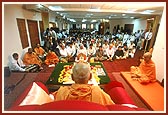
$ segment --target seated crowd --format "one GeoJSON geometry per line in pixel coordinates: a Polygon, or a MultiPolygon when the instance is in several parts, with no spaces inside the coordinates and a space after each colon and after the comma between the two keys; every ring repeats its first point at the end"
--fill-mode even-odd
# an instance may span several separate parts
{"type": "MultiPolygon", "coordinates": [[[[28,51],[23,55],[23,59],[20,59],[18,53],[13,53],[12,58],[9,64],[10,70],[15,71],[26,71],[31,72],[43,70],[42,65],[45,64],[48,66],[55,65],[59,62],[63,63],[72,62],[80,62],[73,66],[72,73],[72,79],[75,83],[70,86],[62,86],[56,91],[52,93],[52,95],[55,101],[64,100],[80,100],[92,102],[104,105],[110,105],[115,104],[109,95],[105,92],[98,86],[88,84],[88,82],[92,77],[90,65],[82,62],[91,62],[92,58],[95,61],[102,61],[106,60],[113,61],[118,59],[122,59],[133,58],[136,51],[136,46],[132,40],[129,45],[126,41],[124,42],[117,37],[111,38],[99,36],[91,35],[85,35],[81,36],[70,36],[66,38],[62,39],[54,38],[54,41],[51,35],[45,38],[50,38],[45,40],[44,46],[37,45],[34,49],[32,48],[28,48],[28,51]]],[[[150,52],[146,52],[143,57],[144,59],[138,67],[132,66],[131,68],[132,78],[136,78],[142,83],[148,83],[156,81],[156,75],[155,64],[151,59],[152,55],[150,52]]]]}
{"type": "Polygon", "coordinates": [[[43,36],[44,40],[44,45],[40,46],[39,42],[35,48],[29,48],[27,53],[25,53],[22,60],[24,65],[25,66],[13,67],[15,66],[13,65],[18,66],[17,62],[19,54],[18,55],[16,59],[16,53],[13,57],[13,62],[11,61],[9,65],[10,69],[16,71],[27,71],[23,68],[25,68],[30,65],[34,65],[38,66],[38,68],[42,69],[42,64],[51,65],[56,64],[59,62],[78,62],[81,60],[86,61],[84,62],[102,61],[106,60],[113,61],[117,59],[122,59],[133,58],[136,51],[137,47],[135,44],[135,38],[133,41],[132,35],[128,35],[127,33],[123,34],[116,33],[118,34],[113,35],[107,34],[103,35],[99,35],[95,33],[93,34],[85,34],[65,35],[67,36],[62,35],[62,37],[56,35],[58,34],[53,34],[54,32],[51,28],[48,33],[47,35],[45,31],[43,36]],[[123,35],[122,39],[121,35],[123,35]],[[127,38],[125,36],[126,36],[127,34],[127,38]],[[21,67],[20,69],[18,68],[21,67]]]}

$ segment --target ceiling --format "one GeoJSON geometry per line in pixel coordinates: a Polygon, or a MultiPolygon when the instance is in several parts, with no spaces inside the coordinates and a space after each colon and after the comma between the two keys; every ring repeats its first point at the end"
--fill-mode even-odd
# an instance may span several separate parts
{"type": "Polygon", "coordinates": [[[89,22],[93,21],[98,21],[103,19],[105,20],[116,19],[120,19],[124,18],[126,19],[131,18],[135,19],[140,18],[150,18],[155,15],[162,15],[163,10],[165,3],[163,2],[81,2],[68,2],[70,3],[64,2],[60,3],[56,2],[51,2],[53,3],[46,2],[48,3],[32,4],[24,4],[23,7],[24,8],[28,10],[31,10],[39,12],[48,12],[52,13],[56,15],[56,18],[60,18],[73,22],[73,21],[80,22],[89,21],[89,22]]]}

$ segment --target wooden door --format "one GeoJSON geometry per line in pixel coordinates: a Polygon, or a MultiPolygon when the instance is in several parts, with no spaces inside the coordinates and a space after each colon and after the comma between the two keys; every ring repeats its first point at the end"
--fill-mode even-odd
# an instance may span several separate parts
{"type": "Polygon", "coordinates": [[[131,34],[133,32],[134,24],[125,24],[124,28],[125,29],[123,30],[129,34],[131,34]]]}
{"type": "Polygon", "coordinates": [[[29,33],[31,43],[31,47],[34,49],[35,48],[37,43],[40,43],[39,36],[38,26],[37,21],[31,20],[27,20],[29,33]]]}
{"type": "Polygon", "coordinates": [[[25,19],[21,19],[17,18],[16,21],[17,19],[17,24],[20,36],[20,38],[22,46],[23,49],[29,46],[27,32],[25,23],[25,19]]]}
{"type": "Polygon", "coordinates": [[[104,23],[100,23],[99,28],[99,32],[102,36],[104,33],[104,23]]]}

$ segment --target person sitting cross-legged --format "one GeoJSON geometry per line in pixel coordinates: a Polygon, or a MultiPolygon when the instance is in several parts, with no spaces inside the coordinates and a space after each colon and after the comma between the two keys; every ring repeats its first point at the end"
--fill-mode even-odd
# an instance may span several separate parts
{"type": "Polygon", "coordinates": [[[104,56],[104,52],[102,46],[99,46],[99,48],[96,52],[96,57],[93,59],[96,61],[103,61],[107,59],[108,58],[104,56]]]}
{"type": "Polygon", "coordinates": [[[75,62],[87,62],[88,60],[88,58],[85,54],[81,53],[79,54],[75,57],[75,62]]]}
{"type": "Polygon", "coordinates": [[[54,52],[50,50],[49,50],[47,55],[46,56],[45,64],[47,65],[51,65],[54,64],[54,65],[58,63],[59,61],[59,59],[55,52],[54,52]]]}
{"type": "Polygon", "coordinates": [[[35,52],[34,53],[32,48],[28,48],[28,52],[25,53],[23,57],[23,63],[27,66],[32,65],[36,66],[37,70],[42,70],[43,69],[42,66],[42,62],[40,58],[39,58],[35,52]]]}
{"type": "Polygon", "coordinates": [[[132,78],[138,78],[138,81],[143,84],[143,83],[146,84],[151,82],[155,82],[156,80],[156,69],[155,64],[152,60],[151,57],[152,59],[152,54],[149,52],[148,52],[144,54],[143,57],[144,58],[138,67],[136,66],[131,66],[130,70],[132,74],[132,78]]]}
{"type": "Polygon", "coordinates": [[[124,53],[121,46],[119,46],[117,50],[115,52],[113,59],[125,59],[126,57],[125,58],[124,53]]]}
{"type": "Polygon", "coordinates": [[[107,60],[113,61],[113,57],[115,53],[115,47],[114,49],[113,44],[110,44],[109,48],[107,50],[106,48],[107,60]]]}
{"type": "Polygon", "coordinates": [[[88,84],[88,82],[91,78],[92,77],[90,65],[87,63],[80,63],[80,62],[75,64],[72,70],[72,79],[73,79],[75,83],[70,86],[61,86],[58,90],[53,93],[52,93],[54,97],[55,101],[64,100],[76,100],[92,102],[104,105],[108,105],[115,104],[107,93],[104,92],[98,85],[88,84]]]}
{"type": "Polygon", "coordinates": [[[45,51],[40,45],[41,44],[37,44],[37,45],[34,49],[35,52],[40,59],[44,61],[47,53],[45,51]]]}
{"type": "Polygon", "coordinates": [[[25,72],[26,71],[25,67],[26,67],[22,60],[19,58],[19,54],[17,53],[13,53],[12,56],[11,60],[9,60],[9,63],[8,63],[10,71],[19,72],[25,72]]]}

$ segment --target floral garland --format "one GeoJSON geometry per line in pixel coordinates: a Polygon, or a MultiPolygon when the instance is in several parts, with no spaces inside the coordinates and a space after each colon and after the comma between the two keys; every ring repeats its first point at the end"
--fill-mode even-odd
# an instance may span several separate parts
{"type": "MultiPolygon", "coordinates": [[[[72,77],[71,79],[73,65],[65,65],[63,70],[61,72],[58,79],[58,82],[61,83],[69,81],[72,81],[72,77]]],[[[95,79],[98,84],[100,80],[100,79],[97,74],[97,68],[93,66],[89,66],[91,67],[92,77],[94,77],[94,79],[95,79]]]]}

